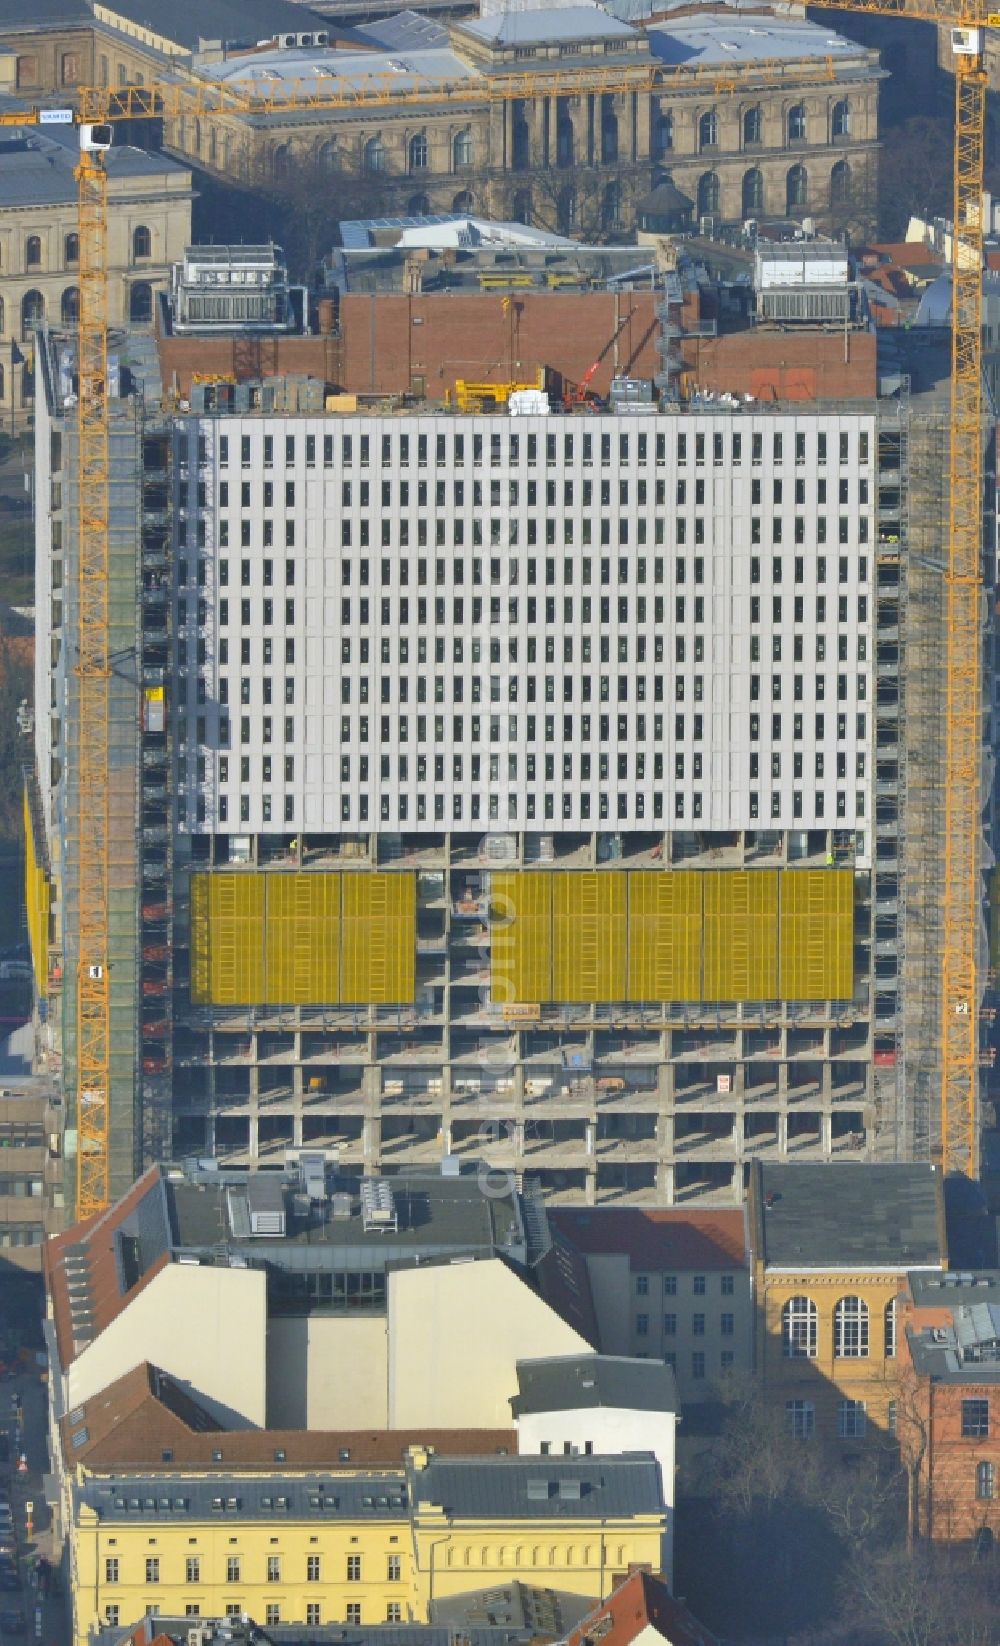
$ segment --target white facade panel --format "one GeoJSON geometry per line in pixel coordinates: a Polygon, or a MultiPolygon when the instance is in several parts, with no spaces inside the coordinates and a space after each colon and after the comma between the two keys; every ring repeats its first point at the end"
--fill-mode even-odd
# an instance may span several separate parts
{"type": "Polygon", "coordinates": [[[295,418],[187,418],[177,426],[179,497],[175,626],[183,825],[192,832],[325,832],[642,829],[869,829],[874,691],[875,417],[717,412],[683,416],[295,418]]]}

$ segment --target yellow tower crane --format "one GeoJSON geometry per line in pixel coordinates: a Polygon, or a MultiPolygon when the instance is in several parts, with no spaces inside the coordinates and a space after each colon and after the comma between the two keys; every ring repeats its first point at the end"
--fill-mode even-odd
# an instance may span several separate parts
{"type": "MultiPolygon", "coordinates": [[[[100,1213],[110,1202],[109,754],[109,437],[107,403],[107,179],[103,156],[114,124],[136,118],[310,112],[447,103],[470,94],[469,83],[370,77],[361,80],[305,79],[265,87],[179,79],[154,85],[80,89],[73,117],[80,127],[79,200],[80,274],[78,438],[80,467],[79,638],[75,672],[79,701],[78,791],[72,829],[79,872],[79,939],[76,978],[77,1030],[77,1216],[100,1213]]],[[[979,866],[980,652],[982,429],[982,188],[986,85],[984,28],[999,19],[967,0],[809,0],[822,8],[928,21],[951,28],[956,68],[954,271],[949,545],[947,563],[946,817],[943,842],[945,894],[941,1037],[943,1162],[946,1169],[974,1172],[977,1157],[976,1104],[978,1053],[977,941],[980,912],[979,866]]],[[[525,74],[474,84],[475,94],[494,101],[679,88],[690,84],[722,96],[736,89],[729,73],[712,79],[682,66],[642,65],[525,74]]],[[[756,64],[753,84],[784,83],[785,64],[756,64]]],[[[835,79],[835,63],[823,58],[815,68],[819,78],[835,79]]],[[[0,115],[0,124],[24,123],[35,116],[0,115]]]]}

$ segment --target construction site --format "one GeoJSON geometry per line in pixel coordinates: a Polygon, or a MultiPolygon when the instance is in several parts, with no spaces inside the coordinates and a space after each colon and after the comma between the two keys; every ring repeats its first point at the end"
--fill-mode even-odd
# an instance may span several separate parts
{"type": "MultiPolygon", "coordinates": [[[[615,281],[615,292],[548,290],[549,351],[511,397],[493,357],[439,399],[360,395],[324,372],[330,335],[295,338],[317,373],[178,382],[174,338],[122,337],[110,422],[110,919],[111,1183],[120,1192],[144,1160],[209,1155],[228,1165],[282,1164],[304,1149],[379,1176],[463,1157],[532,1177],[563,1200],[715,1204],[740,1199],[752,1159],[914,1158],[940,1149],[939,1061],[932,1027],[940,974],[941,887],[931,844],[941,828],[941,451],[948,340],[932,329],[876,346],[843,256],[807,246],[783,295],[780,333],[765,317],[770,279],[788,280],[787,256],[759,260],[754,315],[732,318],[724,289],[693,280],[691,262],[615,281]],[[652,319],[653,379],[614,377],[612,348],[578,400],[579,355],[562,353],[560,307],[572,304],[574,345],[641,301],[652,319]],[[806,357],[838,357],[846,394],[760,403],[760,358],[806,357]],[[688,360],[709,336],[729,392],[710,399],[695,390],[688,360]]],[[[60,338],[45,340],[38,490],[53,501],[39,562],[39,701],[37,767],[53,912],[44,976],[67,1089],[75,1082],[72,998],[61,982],[77,974],[74,806],[77,450],[60,338]]],[[[352,349],[345,301],[334,343],[342,358],[352,349]]],[[[231,343],[204,335],[202,365],[231,343]]],[[[491,291],[476,300],[490,316],[505,298],[491,291]]]]}

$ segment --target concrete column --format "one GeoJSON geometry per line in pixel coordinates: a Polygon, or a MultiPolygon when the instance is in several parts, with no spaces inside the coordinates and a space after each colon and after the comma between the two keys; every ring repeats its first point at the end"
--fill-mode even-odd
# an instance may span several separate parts
{"type": "Polygon", "coordinates": [[[777,1137],[779,1153],[783,1156],[787,1155],[788,1143],[788,1129],[787,1112],[779,1111],[777,1118],[777,1137]]]}

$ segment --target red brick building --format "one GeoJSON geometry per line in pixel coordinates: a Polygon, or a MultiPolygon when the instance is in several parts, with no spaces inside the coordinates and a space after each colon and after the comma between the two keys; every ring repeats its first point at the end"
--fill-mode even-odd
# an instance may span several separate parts
{"type": "Polygon", "coordinates": [[[915,1532],[943,1541],[991,1540],[1000,1534],[1000,1272],[982,1274],[911,1274],[899,1307],[900,1361],[896,1424],[903,1458],[911,1473],[911,1516],[915,1532]]]}

